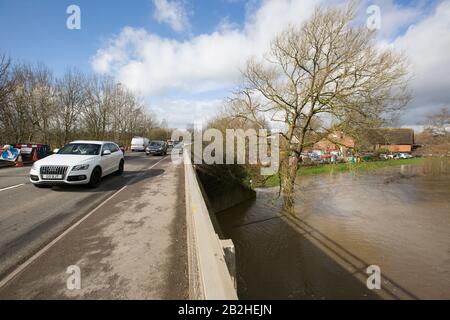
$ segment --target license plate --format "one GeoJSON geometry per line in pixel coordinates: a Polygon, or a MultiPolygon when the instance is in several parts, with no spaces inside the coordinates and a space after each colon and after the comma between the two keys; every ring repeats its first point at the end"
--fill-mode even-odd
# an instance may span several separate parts
{"type": "Polygon", "coordinates": [[[59,180],[63,179],[63,175],[51,174],[44,174],[43,177],[44,180],[59,180]]]}

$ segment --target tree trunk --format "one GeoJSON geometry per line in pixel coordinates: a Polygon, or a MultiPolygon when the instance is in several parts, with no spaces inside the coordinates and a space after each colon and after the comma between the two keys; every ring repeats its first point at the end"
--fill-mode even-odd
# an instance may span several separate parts
{"type": "Polygon", "coordinates": [[[288,214],[294,215],[295,203],[295,184],[297,175],[298,165],[298,158],[293,156],[292,156],[284,161],[283,165],[281,181],[282,182],[283,204],[283,211],[288,214]]]}

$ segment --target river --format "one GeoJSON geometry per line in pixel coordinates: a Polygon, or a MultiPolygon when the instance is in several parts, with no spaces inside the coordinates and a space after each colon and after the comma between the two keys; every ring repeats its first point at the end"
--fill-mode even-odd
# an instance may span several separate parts
{"type": "Polygon", "coordinates": [[[257,190],[257,199],[216,214],[225,237],[233,239],[236,249],[238,295],[242,299],[445,299],[450,299],[450,173],[448,162],[437,162],[432,164],[386,168],[374,171],[302,177],[298,182],[295,216],[283,216],[276,188],[257,190]],[[377,265],[381,271],[381,289],[369,290],[366,285],[368,274],[366,268],[371,265],[377,265]]]}

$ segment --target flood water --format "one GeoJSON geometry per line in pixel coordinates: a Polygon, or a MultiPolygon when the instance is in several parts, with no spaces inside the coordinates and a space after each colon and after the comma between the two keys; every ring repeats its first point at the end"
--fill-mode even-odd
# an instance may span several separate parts
{"type": "Polygon", "coordinates": [[[448,162],[439,163],[434,165],[393,167],[364,173],[343,173],[300,178],[296,200],[295,218],[283,216],[280,207],[280,200],[276,200],[277,189],[259,189],[257,199],[217,214],[218,221],[225,236],[232,239],[236,248],[238,297],[247,299],[450,299],[450,172],[448,162]],[[367,277],[366,268],[371,264],[381,267],[381,290],[369,290],[366,285],[367,277]]]}

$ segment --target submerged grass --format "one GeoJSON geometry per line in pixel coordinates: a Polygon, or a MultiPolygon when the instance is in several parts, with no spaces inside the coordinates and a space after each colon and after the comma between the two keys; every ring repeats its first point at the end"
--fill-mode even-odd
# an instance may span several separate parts
{"type": "MultiPolygon", "coordinates": [[[[364,161],[358,164],[347,163],[329,164],[302,167],[298,170],[297,175],[300,176],[307,176],[325,174],[329,174],[341,172],[362,171],[368,171],[386,167],[390,167],[402,165],[419,165],[424,163],[425,159],[423,158],[414,158],[410,159],[395,160],[373,161],[364,161]]],[[[265,185],[267,187],[271,187],[279,185],[279,179],[278,175],[274,175],[267,179],[265,185]]]]}

